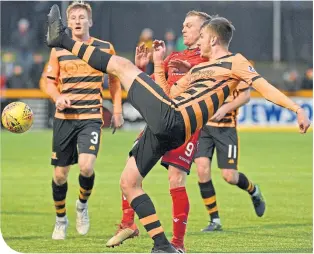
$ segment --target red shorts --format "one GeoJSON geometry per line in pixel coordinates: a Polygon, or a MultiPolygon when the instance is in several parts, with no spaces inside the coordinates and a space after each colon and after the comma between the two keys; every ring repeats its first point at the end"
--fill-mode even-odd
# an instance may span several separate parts
{"type": "Polygon", "coordinates": [[[192,135],[189,141],[184,144],[181,146],[173,150],[167,152],[162,158],[161,163],[164,167],[168,168],[168,166],[173,166],[184,171],[188,174],[190,173],[190,169],[192,165],[194,157],[194,155],[197,150],[198,142],[200,131],[198,131],[192,135]]]}
{"type": "MultiPolygon", "coordinates": [[[[190,173],[190,169],[192,165],[194,157],[195,152],[197,151],[198,141],[200,133],[200,131],[198,131],[191,136],[190,140],[181,146],[173,150],[169,151],[165,154],[164,155],[161,160],[161,165],[167,168],[167,170],[169,166],[173,166],[184,171],[188,174],[190,173]]],[[[141,132],[137,139],[138,139],[142,136],[142,132],[141,132]]]]}

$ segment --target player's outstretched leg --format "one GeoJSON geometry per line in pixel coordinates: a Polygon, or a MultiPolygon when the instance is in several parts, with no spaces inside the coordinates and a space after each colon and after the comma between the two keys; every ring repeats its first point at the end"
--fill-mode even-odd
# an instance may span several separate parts
{"type": "Polygon", "coordinates": [[[106,247],[111,247],[118,246],[124,242],[125,240],[130,239],[139,235],[139,231],[134,221],[134,215],[135,213],[126,199],[124,195],[122,195],[122,212],[123,214],[121,222],[118,226],[118,229],[113,237],[110,238],[106,244],[106,247]]]}

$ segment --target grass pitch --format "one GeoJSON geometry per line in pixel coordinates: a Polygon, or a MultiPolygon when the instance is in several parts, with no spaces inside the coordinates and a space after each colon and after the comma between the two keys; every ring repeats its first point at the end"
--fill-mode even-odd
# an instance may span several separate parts
{"type": "MultiPolygon", "coordinates": [[[[259,184],[267,203],[266,213],[261,219],[256,216],[249,196],[241,190],[224,182],[217,167],[216,160],[213,161],[213,179],[216,190],[217,200],[224,231],[212,233],[203,233],[199,230],[207,225],[208,217],[200,196],[194,166],[188,180],[187,188],[191,205],[186,240],[187,252],[309,252],[313,252],[312,229],[313,208],[312,199],[312,133],[301,135],[297,133],[252,133],[240,132],[240,171],[244,172],[252,181],[259,184]]],[[[55,219],[55,215],[51,190],[51,181],[53,169],[50,165],[52,131],[48,131],[13,134],[3,131],[1,145],[1,232],[4,239],[11,248],[20,252],[59,252],[63,253],[98,252],[150,252],[153,243],[140,224],[140,237],[127,241],[119,247],[112,249],[105,248],[105,244],[115,231],[121,217],[119,179],[128,151],[138,133],[118,131],[114,136],[109,131],[105,131],[102,140],[102,145],[96,165],[96,177],[94,190],[89,202],[89,212],[91,220],[91,231],[85,236],[77,235],[75,228],[75,201],[78,195],[78,166],[72,167],[69,176],[69,186],[66,206],[69,220],[68,236],[65,241],[52,241],[51,236],[55,219]]],[[[158,164],[144,181],[144,188],[155,203],[157,213],[169,239],[172,231],[171,208],[171,199],[169,194],[166,170],[158,164]]]]}

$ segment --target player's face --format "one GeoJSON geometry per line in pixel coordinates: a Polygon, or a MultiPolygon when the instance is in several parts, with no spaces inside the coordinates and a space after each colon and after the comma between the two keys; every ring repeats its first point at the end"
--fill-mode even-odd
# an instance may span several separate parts
{"type": "Polygon", "coordinates": [[[189,47],[194,45],[197,43],[200,33],[200,28],[203,22],[203,20],[197,16],[189,16],[184,20],[182,32],[183,36],[184,44],[189,47]]]}
{"type": "Polygon", "coordinates": [[[201,57],[208,58],[210,58],[211,51],[212,47],[211,48],[212,35],[209,30],[208,28],[202,28],[200,32],[200,37],[197,44],[200,49],[201,57]]]}
{"type": "Polygon", "coordinates": [[[68,25],[69,27],[72,31],[72,35],[76,37],[81,38],[87,35],[89,35],[89,29],[92,25],[92,21],[88,18],[88,14],[86,10],[81,8],[74,8],[76,9],[71,10],[69,14],[68,21],[68,25]]]}

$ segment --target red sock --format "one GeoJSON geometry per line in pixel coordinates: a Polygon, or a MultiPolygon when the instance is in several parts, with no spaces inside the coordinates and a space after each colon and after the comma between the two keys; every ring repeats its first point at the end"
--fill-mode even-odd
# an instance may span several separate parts
{"type": "Polygon", "coordinates": [[[170,189],[170,193],[172,197],[173,207],[172,209],[173,213],[173,236],[171,242],[171,243],[177,247],[183,247],[184,245],[184,238],[186,230],[186,226],[189,212],[190,204],[189,206],[189,201],[185,187],[180,187],[176,188],[170,189]]]}
{"type": "Polygon", "coordinates": [[[130,205],[122,193],[122,208],[123,214],[122,223],[129,224],[133,224],[134,222],[134,211],[130,206],[130,205]]]}

